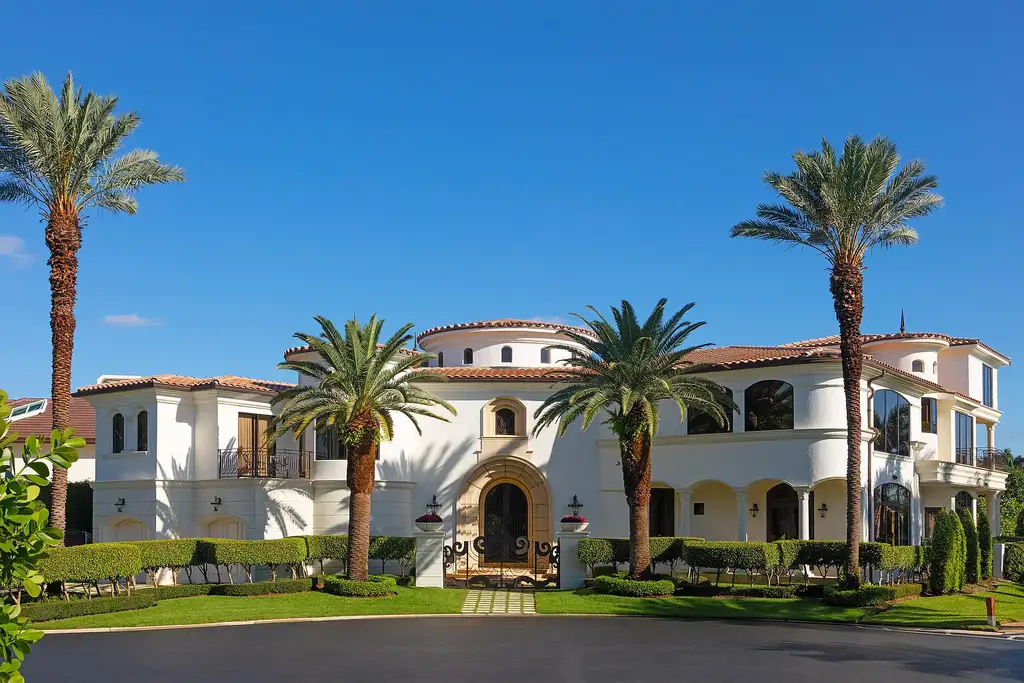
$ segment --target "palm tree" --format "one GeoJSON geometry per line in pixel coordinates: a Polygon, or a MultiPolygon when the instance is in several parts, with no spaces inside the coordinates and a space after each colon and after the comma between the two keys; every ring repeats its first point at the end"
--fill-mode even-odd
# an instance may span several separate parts
{"type": "Polygon", "coordinates": [[[350,491],[349,520],[348,570],[350,579],[366,580],[368,576],[371,498],[375,483],[375,456],[380,441],[391,441],[394,431],[393,414],[403,415],[410,420],[418,433],[422,434],[417,415],[448,421],[447,417],[433,413],[429,408],[439,405],[455,416],[455,407],[417,386],[423,382],[446,381],[444,375],[419,369],[432,355],[407,351],[405,347],[411,340],[412,323],[405,325],[386,341],[379,344],[382,322],[374,314],[365,326],[354,320],[347,321],[343,336],[329,319],[319,316],[314,317],[321,329],[320,335],[297,333],[293,335],[320,355],[317,360],[282,362],[278,369],[295,371],[314,382],[282,391],[271,402],[282,407],[269,435],[271,442],[289,432],[297,438],[312,424],[319,430],[329,430],[347,450],[347,486],[350,491]]]}
{"type": "Polygon", "coordinates": [[[750,237],[777,243],[810,247],[827,258],[831,271],[830,286],[839,327],[847,419],[847,551],[846,580],[853,585],[859,584],[859,549],[861,534],[861,384],[863,356],[860,328],[863,312],[863,280],[864,258],[872,248],[915,244],[918,233],[907,224],[909,220],[927,215],[942,204],[942,198],[931,191],[939,185],[935,175],[926,175],[924,163],[914,160],[897,171],[900,159],[893,142],[881,136],[866,145],[858,135],[847,138],[840,158],[826,139],[820,151],[794,153],[796,170],[786,175],[768,171],[763,179],[788,205],[758,205],[756,220],[743,221],[732,227],[732,237],[750,237]]]}
{"type": "MultiPolygon", "coordinates": [[[[138,206],[133,194],[144,186],[184,180],[182,168],[160,164],[156,153],[148,150],[136,150],[114,157],[141,121],[135,112],[114,115],[118,98],[98,96],[75,87],[71,74],[65,78],[59,99],[41,74],[8,80],[0,94],[0,201],[38,206],[45,225],[45,241],[50,253],[52,365],[51,391],[54,429],[62,431],[70,427],[70,399],[71,367],[76,323],[74,313],[79,251],[88,208],[135,214],[138,206]]],[[[52,524],[64,531],[66,524],[67,470],[55,466],[52,477],[52,524]]]]}
{"type": "Polygon", "coordinates": [[[690,362],[687,355],[704,346],[685,346],[687,337],[705,323],[691,323],[683,319],[695,304],[688,304],[665,320],[666,299],[661,299],[645,322],[640,324],[632,305],[624,299],[620,308],[611,307],[613,324],[592,307],[588,307],[597,316],[593,321],[577,315],[589,328],[592,334],[570,330],[564,332],[574,343],[555,346],[571,354],[556,372],[562,385],[535,412],[534,434],[557,422],[559,435],[563,435],[571,423],[580,418],[584,430],[600,415],[618,437],[625,494],[630,511],[630,577],[641,578],[649,575],[651,563],[649,547],[649,506],[651,494],[651,460],[652,444],[659,427],[661,401],[671,401],[677,405],[684,419],[688,409],[701,410],[723,426],[734,406],[723,388],[711,380],[696,374],[708,368],[690,362]]]}

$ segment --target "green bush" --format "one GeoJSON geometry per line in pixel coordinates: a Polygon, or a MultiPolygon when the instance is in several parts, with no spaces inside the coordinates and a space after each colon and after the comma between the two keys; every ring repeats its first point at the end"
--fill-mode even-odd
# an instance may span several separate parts
{"type": "Polygon", "coordinates": [[[370,576],[368,581],[353,580],[330,576],[324,578],[322,591],[334,595],[348,597],[382,597],[395,595],[397,591],[397,585],[394,577],[387,575],[370,576]]]}
{"type": "Polygon", "coordinates": [[[411,537],[387,536],[371,537],[369,552],[369,559],[381,561],[382,572],[386,571],[387,562],[396,562],[404,569],[415,562],[415,539],[411,537]]]}
{"type": "Polygon", "coordinates": [[[780,551],[776,543],[728,541],[718,542],[701,541],[687,543],[685,547],[686,561],[693,568],[699,571],[703,569],[713,569],[717,571],[716,583],[720,582],[721,572],[732,571],[745,570],[752,584],[757,575],[765,575],[769,584],[778,576],[780,560],[780,551]]]}
{"type": "Polygon", "coordinates": [[[312,590],[315,582],[312,578],[280,580],[237,584],[210,584],[209,595],[224,596],[252,596],[297,593],[306,592],[312,590]]]}
{"type": "Polygon", "coordinates": [[[965,533],[965,583],[974,584],[978,583],[981,575],[980,552],[980,547],[978,535],[971,510],[963,509],[959,511],[959,519],[965,533]]]}
{"type": "Polygon", "coordinates": [[[135,543],[98,543],[67,547],[56,547],[48,550],[48,557],[41,561],[39,568],[47,582],[77,582],[94,583],[99,581],[125,579],[133,577],[140,573],[143,569],[141,552],[135,543]]]}
{"type": "Polygon", "coordinates": [[[652,581],[640,581],[608,576],[602,576],[595,579],[594,586],[595,591],[599,593],[630,597],[648,597],[672,595],[675,590],[675,583],[667,579],[652,581]]]}
{"type": "Polygon", "coordinates": [[[154,595],[158,600],[210,595],[211,591],[217,584],[199,583],[194,584],[183,584],[168,586],[159,586],[152,589],[145,589],[146,595],[154,595]]]}
{"type": "Polygon", "coordinates": [[[842,541],[808,540],[799,542],[799,547],[797,563],[801,565],[809,565],[819,574],[824,575],[833,569],[837,573],[846,565],[846,546],[842,541]]]}
{"type": "Polygon", "coordinates": [[[1014,531],[1014,535],[1019,538],[1024,538],[1024,508],[1021,508],[1016,520],[1014,531]]]}
{"type": "Polygon", "coordinates": [[[142,590],[130,596],[97,598],[89,600],[83,599],[76,599],[66,602],[62,599],[56,598],[22,605],[21,614],[33,622],[39,622],[81,616],[144,609],[156,605],[157,597],[149,590],[142,590]]]}
{"type": "Polygon", "coordinates": [[[992,578],[993,572],[992,547],[992,539],[991,530],[987,515],[979,512],[978,531],[978,535],[980,562],[980,576],[981,580],[986,580],[992,578]]]}
{"type": "Polygon", "coordinates": [[[197,552],[198,542],[193,538],[186,539],[167,539],[129,542],[140,550],[142,569],[152,575],[152,579],[156,581],[156,573],[163,569],[172,570],[172,577],[176,581],[177,570],[188,568],[200,564],[197,552]]]}
{"type": "Polygon", "coordinates": [[[921,595],[924,586],[912,583],[892,586],[865,585],[855,590],[843,590],[836,586],[824,586],[823,601],[829,605],[843,607],[857,607],[878,606],[890,601],[902,598],[921,595]]]}
{"type": "Polygon", "coordinates": [[[1024,543],[1010,543],[1005,545],[1004,552],[1004,556],[1003,577],[1016,583],[1024,585],[1024,543]]]}
{"type": "MultiPolygon", "coordinates": [[[[348,545],[348,535],[309,535],[302,537],[306,543],[307,549],[306,560],[320,562],[320,572],[324,573],[323,560],[337,560],[347,563],[348,545]]],[[[347,567],[343,563],[343,571],[347,571],[347,567]]]]}
{"type": "MultiPolygon", "coordinates": [[[[595,538],[587,538],[580,541],[578,545],[578,559],[589,568],[591,575],[595,577],[594,570],[597,565],[611,565],[616,572],[619,565],[628,563],[630,551],[629,539],[595,538]]],[[[652,568],[660,564],[666,564],[671,571],[678,562],[684,558],[685,553],[684,548],[687,543],[703,541],[696,537],[650,537],[649,544],[652,561],[652,568]]]]}
{"type": "Polygon", "coordinates": [[[957,514],[941,509],[937,515],[928,553],[929,561],[929,580],[931,592],[936,595],[952,593],[963,590],[966,558],[966,542],[963,529],[957,514]]]}
{"type": "Polygon", "coordinates": [[[679,581],[677,585],[677,594],[689,596],[712,597],[744,597],[781,599],[794,597],[798,587],[793,585],[763,586],[714,586],[707,582],[693,584],[686,581],[679,581]]]}
{"type": "Polygon", "coordinates": [[[292,568],[294,574],[295,568],[306,559],[306,541],[300,537],[289,537],[280,539],[250,540],[216,539],[201,539],[197,541],[198,555],[205,563],[226,566],[237,565],[243,567],[251,584],[253,566],[268,566],[275,579],[278,565],[286,565],[292,568]]]}

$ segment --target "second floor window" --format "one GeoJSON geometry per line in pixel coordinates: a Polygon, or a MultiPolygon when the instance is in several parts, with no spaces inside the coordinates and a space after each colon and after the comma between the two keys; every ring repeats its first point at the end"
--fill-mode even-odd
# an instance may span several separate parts
{"type": "Polygon", "coordinates": [[[148,411],[141,411],[137,417],[137,452],[144,452],[148,451],[148,411]]]}
{"type": "MultiPolygon", "coordinates": [[[[348,460],[348,446],[338,438],[336,426],[316,428],[314,459],[318,461],[341,460],[348,460]]],[[[376,443],[375,448],[375,459],[380,461],[380,445],[376,443]]]]}
{"type": "Polygon", "coordinates": [[[745,431],[751,432],[794,428],[794,403],[793,386],[787,382],[776,380],[764,380],[747,387],[744,397],[745,409],[745,431]]]}
{"type": "Polygon", "coordinates": [[[502,347],[500,354],[501,354],[501,363],[512,363],[512,349],[510,346],[502,347]]]}
{"type": "Polygon", "coordinates": [[[875,393],[873,402],[874,426],[878,433],[874,443],[875,448],[881,452],[906,456],[910,456],[910,405],[906,398],[891,390],[880,390],[875,393]]]}
{"type": "Polygon", "coordinates": [[[974,423],[971,415],[963,413],[955,412],[955,433],[956,461],[962,464],[974,464],[974,454],[973,450],[974,442],[974,423]]]}
{"type": "Polygon", "coordinates": [[[921,431],[925,433],[937,434],[937,400],[934,398],[926,398],[921,399],[921,431]]]}
{"type": "Polygon", "coordinates": [[[501,436],[511,436],[516,435],[516,414],[511,408],[502,408],[495,412],[495,434],[501,436]]]}
{"type": "Polygon", "coordinates": [[[439,352],[437,355],[437,367],[444,367],[444,356],[443,352],[439,352]]]}
{"type": "Polygon", "coordinates": [[[993,368],[987,365],[982,365],[982,401],[984,405],[991,407],[994,405],[993,386],[993,368]]]}
{"type": "Polygon", "coordinates": [[[472,348],[465,348],[463,354],[463,365],[472,365],[474,356],[472,348]]]}
{"type": "Polygon", "coordinates": [[[551,364],[551,352],[550,348],[545,347],[540,350],[540,362],[543,364],[551,364]]]}
{"type": "MultiPolygon", "coordinates": [[[[696,409],[690,409],[687,413],[687,434],[694,434],[728,433],[732,431],[732,421],[733,417],[731,409],[726,408],[727,415],[725,424],[721,425],[709,414],[696,409]]],[[[731,389],[725,387],[725,392],[731,401],[733,398],[733,393],[731,389]]]]}
{"type": "Polygon", "coordinates": [[[113,416],[112,425],[112,453],[122,453],[124,449],[125,432],[124,427],[124,418],[121,413],[117,413],[113,416]]]}

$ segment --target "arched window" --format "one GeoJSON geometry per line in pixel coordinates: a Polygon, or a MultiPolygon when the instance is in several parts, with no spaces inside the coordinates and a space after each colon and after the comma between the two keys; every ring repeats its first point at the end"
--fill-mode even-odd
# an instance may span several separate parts
{"type": "Polygon", "coordinates": [[[900,455],[910,457],[910,406],[908,401],[899,394],[891,390],[881,390],[875,392],[873,401],[874,427],[878,432],[873,446],[880,452],[900,455]]]}
{"type": "Polygon", "coordinates": [[[439,352],[437,355],[437,367],[444,367],[444,356],[443,352],[439,352]]]}
{"type": "Polygon", "coordinates": [[[745,412],[745,431],[759,431],[789,429],[794,429],[794,398],[792,385],[786,382],[777,380],[763,380],[748,387],[744,392],[745,412]]]}
{"type": "MultiPolygon", "coordinates": [[[[732,432],[733,426],[732,408],[725,408],[727,415],[725,425],[719,425],[717,421],[709,414],[696,409],[689,410],[687,416],[687,434],[700,434],[727,433],[732,432]]],[[[731,402],[733,398],[733,393],[731,389],[725,388],[725,392],[731,402]]]]}
{"type": "Polygon", "coordinates": [[[501,408],[495,412],[495,434],[501,436],[512,436],[516,435],[516,412],[510,408],[501,408]]]}
{"type": "Polygon", "coordinates": [[[934,361],[932,365],[932,373],[937,375],[938,369],[938,365],[937,361],[934,361]]]}
{"type": "Polygon", "coordinates": [[[973,497],[966,491],[959,491],[955,497],[955,511],[966,510],[973,513],[973,497]]]}
{"type": "Polygon", "coordinates": [[[512,348],[509,346],[504,346],[501,350],[501,363],[512,363],[512,348]]]}
{"type": "Polygon", "coordinates": [[[551,364],[551,350],[547,347],[543,347],[540,352],[540,362],[543,364],[551,364]]]}
{"type": "Polygon", "coordinates": [[[148,449],[148,412],[144,410],[139,413],[137,417],[137,452],[146,452],[148,449]]]}
{"type": "Polygon", "coordinates": [[[921,360],[913,360],[912,363],[912,371],[917,372],[924,372],[924,362],[921,360]]]}
{"type": "Polygon", "coordinates": [[[113,416],[112,423],[112,453],[121,453],[124,449],[124,418],[121,413],[117,413],[113,416]]]}
{"type": "Polygon", "coordinates": [[[471,365],[473,362],[473,350],[470,348],[465,348],[463,354],[463,365],[471,365]]]}
{"type": "Polygon", "coordinates": [[[910,503],[911,495],[909,490],[897,483],[891,482],[877,487],[874,492],[874,521],[875,541],[895,545],[910,545],[910,503]]]}

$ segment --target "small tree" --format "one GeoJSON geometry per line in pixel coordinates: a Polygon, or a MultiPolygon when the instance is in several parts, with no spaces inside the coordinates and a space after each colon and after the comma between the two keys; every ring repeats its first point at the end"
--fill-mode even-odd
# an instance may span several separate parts
{"type": "Polygon", "coordinates": [[[965,536],[965,583],[970,584],[977,584],[981,575],[980,546],[978,534],[971,510],[962,508],[959,512],[959,520],[963,528],[965,536]]]}
{"type": "Polygon", "coordinates": [[[961,592],[966,584],[967,548],[966,534],[959,515],[952,511],[950,515],[953,519],[955,537],[955,554],[951,559],[954,568],[955,588],[956,592],[961,592]]]}
{"type": "Polygon", "coordinates": [[[1018,538],[1024,537],[1024,507],[1022,507],[1018,514],[1014,531],[1014,536],[1018,538]]]}
{"type": "Polygon", "coordinates": [[[929,550],[929,579],[931,592],[937,595],[957,592],[962,589],[965,564],[966,544],[963,538],[963,529],[956,514],[945,510],[940,510],[937,516],[929,550]]]}
{"type": "Polygon", "coordinates": [[[992,536],[990,526],[986,512],[979,506],[979,515],[977,531],[980,560],[980,580],[986,580],[991,578],[993,570],[992,547],[992,536]]]}
{"type": "Polygon", "coordinates": [[[33,597],[40,595],[44,578],[37,569],[38,562],[45,557],[47,547],[59,545],[64,535],[58,528],[48,526],[49,512],[38,499],[42,487],[47,486],[52,466],[67,468],[78,458],[77,449],[85,446],[84,439],[72,436],[74,431],[52,432],[49,452],[42,454],[40,440],[35,436],[27,436],[20,458],[15,455],[13,445],[18,440],[18,433],[11,431],[7,419],[10,414],[6,393],[0,390],[0,539],[0,587],[13,592],[14,601],[0,603],[0,683],[23,683],[24,679],[20,671],[21,663],[32,647],[43,635],[41,631],[29,629],[27,619],[20,616],[20,596],[22,591],[33,597]]]}

